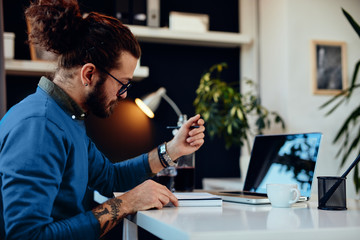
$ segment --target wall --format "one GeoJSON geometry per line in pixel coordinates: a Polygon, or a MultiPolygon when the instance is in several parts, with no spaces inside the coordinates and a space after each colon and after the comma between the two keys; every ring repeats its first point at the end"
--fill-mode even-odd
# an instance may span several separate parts
{"type": "MultiPolygon", "coordinates": [[[[259,69],[262,103],[270,109],[278,111],[285,119],[287,126],[287,132],[304,132],[319,131],[323,133],[323,138],[319,154],[316,175],[341,175],[345,169],[339,169],[340,159],[335,156],[341,144],[333,144],[332,141],[346,116],[358,105],[359,93],[346,105],[328,117],[325,117],[326,110],[319,110],[319,106],[331,98],[327,95],[313,95],[311,88],[310,39],[324,40],[345,41],[347,45],[347,66],[348,78],[351,79],[355,64],[359,60],[360,48],[359,38],[351,27],[341,11],[342,7],[350,13],[359,24],[360,22],[360,0],[259,0],[259,7],[260,62],[259,69]]],[[[348,197],[356,197],[351,171],[347,181],[347,191],[348,197]]],[[[317,184],[314,184],[313,191],[317,191],[317,184]]],[[[345,168],[350,165],[350,160],[345,164],[345,168]]],[[[357,156],[353,155],[352,160],[357,156]]]]}

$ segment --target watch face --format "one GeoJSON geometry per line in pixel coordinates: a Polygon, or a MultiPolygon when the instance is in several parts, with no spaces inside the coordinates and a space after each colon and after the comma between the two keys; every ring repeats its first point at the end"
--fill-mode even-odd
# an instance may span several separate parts
{"type": "Polygon", "coordinates": [[[162,154],[166,154],[166,151],[165,144],[162,144],[160,148],[161,155],[162,154]]]}

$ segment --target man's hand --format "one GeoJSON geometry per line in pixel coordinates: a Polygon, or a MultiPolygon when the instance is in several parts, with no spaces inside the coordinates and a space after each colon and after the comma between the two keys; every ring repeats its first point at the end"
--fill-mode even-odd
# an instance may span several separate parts
{"type": "MultiPolygon", "coordinates": [[[[184,155],[190,154],[196,151],[203,145],[204,141],[204,133],[205,129],[204,124],[204,120],[200,118],[200,115],[196,115],[183,124],[172,140],[168,142],[166,147],[167,151],[173,161],[184,155]],[[198,128],[191,128],[191,126],[198,126],[198,128]]],[[[157,149],[156,148],[149,152],[149,164],[151,169],[153,173],[157,173],[165,167],[161,163],[159,158],[157,149]]]]}
{"type": "Polygon", "coordinates": [[[178,206],[178,200],[166,187],[151,180],[147,180],[133,189],[122,195],[118,197],[113,198],[102,204],[93,209],[92,211],[95,216],[98,220],[100,224],[101,230],[101,237],[115,226],[127,215],[135,213],[141,210],[147,210],[153,208],[161,209],[170,202],[175,206],[178,206]]]}
{"type": "Polygon", "coordinates": [[[174,160],[184,155],[192,153],[196,151],[203,145],[204,141],[204,133],[205,129],[204,124],[204,120],[200,118],[199,114],[186,121],[182,126],[171,141],[167,143],[167,150],[171,158],[174,160]],[[191,129],[190,126],[199,126],[199,128],[195,128],[191,129]]]}
{"type": "Polygon", "coordinates": [[[128,211],[129,214],[135,213],[135,212],[143,210],[147,210],[153,208],[160,209],[170,202],[175,206],[178,206],[178,200],[169,189],[165,186],[157,183],[151,180],[147,180],[130,191],[126,193],[119,197],[126,203],[130,205],[128,211]]]}

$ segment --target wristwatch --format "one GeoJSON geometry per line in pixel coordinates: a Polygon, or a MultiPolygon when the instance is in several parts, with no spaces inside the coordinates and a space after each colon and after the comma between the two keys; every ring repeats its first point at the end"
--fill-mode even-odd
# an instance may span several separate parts
{"type": "Polygon", "coordinates": [[[174,166],[176,165],[176,161],[173,161],[169,155],[166,148],[166,142],[165,142],[159,146],[159,153],[158,151],[160,159],[161,160],[165,160],[165,161],[168,165],[169,166],[174,166]]]}

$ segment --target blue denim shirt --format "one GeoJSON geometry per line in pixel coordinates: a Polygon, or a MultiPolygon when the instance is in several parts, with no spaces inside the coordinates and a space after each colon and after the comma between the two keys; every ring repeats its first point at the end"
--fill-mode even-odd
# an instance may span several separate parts
{"type": "Polygon", "coordinates": [[[113,191],[125,191],[134,187],[150,177],[151,173],[147,153],[138,157],[124,162],[113,164],[97,149],[95,144],[87,137],[83,119],[86,115],[78,105],[63,91],[48,79],[42,78],[35,93],[29,96],[9,110],[0,123],[0,238],[17,239],[98,239],[100,235],[100,225],[86,204],[90,195],[86,194],[89,189],[97,190],[104,196],[112,197],[113,191]]]}

